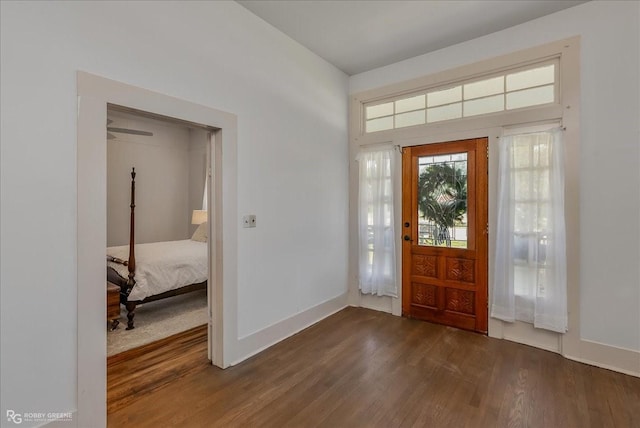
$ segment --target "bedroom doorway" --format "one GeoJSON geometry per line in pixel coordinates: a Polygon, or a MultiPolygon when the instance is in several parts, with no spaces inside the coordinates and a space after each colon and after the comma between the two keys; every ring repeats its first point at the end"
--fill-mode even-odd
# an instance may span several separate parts
{"type": "Polygon", "coordinates": [[[107,198],[107,320],[107,414],[132,404],[147,392],[166,386],[176,378],[204,367],[210,356],[207,350],[210,311],[208,295],[209,271],[209,206],[211,140],[217,129],[109,104],[107,108],[107,198]],[[173,376],[167,377],[166,370],[172,371],[173,376]],[[130,388],[135,384],[135,394],[130,388]]]}
{"type": "Polygon", "coordinates": [[[209,146],[214,129],[116,106],[108,105],[107,113],[107,309],[110,326],[107,336],[107,355],[110,361],[116,354],[122,360],[135,349],[195,329],[201,331],[208,323],[207,285],[208,275],[208,196],[209,146]],[[116,309],[116,291],[120,301],[116,309]],[[129,260],[134,257],[134,266],[129,260]]]}
{"type": "Polygon", "coordinates": [[[237,118],[233,114],[80,71],[77,75],[78,100],[77,137],[77,329],[77,409],[77,426],[94,426],[106,412],[106,340],[105,309],[107,304],[105,250],[107,246],[107,141],[106,137],[107,111],[109,106],[120,106],[138,113],[147,113],[196,125],[203,124],[213,129],[209,145],[210,178],[209,197],[208,252],[209,278],[208,285],[209,321],[207,329],[207,351],[211,364],[224,369],[232,363],[237,351],[237,292],[235,285],[237,270],[237,150],[236,146],[237,118]]]}
{"type": "Polygon", "coordinates": [[[406,147],[403,154],[402,193],[402,273],[402,312],[403,316],[434,322],[486,334],[488,319],[487,299],[488,267],[488,138],[473,139],[406,147]]]}

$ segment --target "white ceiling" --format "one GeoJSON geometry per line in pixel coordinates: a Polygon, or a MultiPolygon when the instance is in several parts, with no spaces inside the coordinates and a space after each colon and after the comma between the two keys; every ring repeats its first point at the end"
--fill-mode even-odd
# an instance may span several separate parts
{"type": "Polygon", "coordinates": [[[333,1],[329,0],[307,1],[237,0],[240,4],[309,49],[350,75],[356,74],[479,37],[567,8],[577,5],[585,1],[521,0],[416,1],[352,0],[333,1]]]}

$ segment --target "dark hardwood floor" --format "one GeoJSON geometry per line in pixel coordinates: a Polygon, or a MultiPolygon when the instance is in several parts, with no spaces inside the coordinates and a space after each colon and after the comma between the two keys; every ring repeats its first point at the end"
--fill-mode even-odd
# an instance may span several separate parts
{"type": "Polygon", "coordinates": [[[236,366],[222,370],[206,364],[206,340],[189,339],[182,343],[170,344],[126,362],[126,366],[112,365],[109,370],[109,387],[137,370],[174,374],[171,382],[128,388],[129,398],[110,408],[108,427],[391,427],[640,427],[640,379],[571,361],[553,353],[464,331],[359,308],[348,308],[236,366]]]}

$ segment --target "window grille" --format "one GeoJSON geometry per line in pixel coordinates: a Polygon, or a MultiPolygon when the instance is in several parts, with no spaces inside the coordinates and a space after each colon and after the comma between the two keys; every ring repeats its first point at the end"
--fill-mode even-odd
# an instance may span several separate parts
{"type": "Polygon", "coordinates": [[[401,128],[519,109],[557,103],[559,60],[555,59],[523,68],[506,71],[481,78],[465,80],[452,85],[436,87],[389,100],[379,101],[365,105],[364,126],[365,133],[401,128]]]}

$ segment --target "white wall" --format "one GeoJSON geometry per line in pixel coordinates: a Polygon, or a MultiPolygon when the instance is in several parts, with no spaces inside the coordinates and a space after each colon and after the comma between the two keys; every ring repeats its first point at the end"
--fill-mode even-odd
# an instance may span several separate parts
{"type": "Polygon", "coordinates": [[[1,152],[1,341],[2,410],[57,412],[74,410],[77,402],[76,279],[76,70],[82,70],[236,114],[238,118],[238,212],[257,214],[258,228],[238,230],[238,316],[240,335],[250,334],[346,292],[348,223],[347,76],[233,2],[2,2],[0,32],[1,152]]]}
{"type": "MultiPolygon", "coordinates": [[[[153,132],[153,136],[147,136],[119,133],[111,133],[117,138],[107,140],[107,246],[129,245],[131,168],[136,167],[136,222],[135,235],[136,243],[142,243],[188,239],[190,235],[190,215],[191,155],[190,130],[185,126],[178,126],[149,119],[118,113],[111,113],[108,117],[114,121],[108,126],[153,132]]],[[[199,180],[194,177],[194,181],[200,181],[200,198],[202,201],[202,190],[205,172],[201,169],[199,180]]]]}
{"type": "Polygon", "coordinates": [[[640,95],[640,38],[639,29],[640,7],[638,2],[605,2],[593,1],[512,28],[448,48],[350,77],[350,94],[438,72],[504,54],[577,35],[581,35],[581,97],[580,242],[580,333],[582,339],[634,350],[640,350],[640,272],[638,265],[640,258],[640,199],[638,194],[640,153],[640,95]]]}

